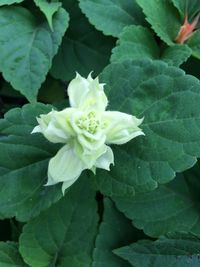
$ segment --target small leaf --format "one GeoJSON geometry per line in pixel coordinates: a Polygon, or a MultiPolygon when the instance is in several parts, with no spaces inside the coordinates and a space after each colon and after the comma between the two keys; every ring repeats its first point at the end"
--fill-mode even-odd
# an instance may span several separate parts
{"type": "Polygon", "coordinates": [[[143,0],[136,0],[137,2],[143,10],[144,14],[146,15],[146,19],[151,25],[153,29],[160,38],[169,45],[173,45],[173,43],[179,31],[180,27],[180,20],[178,12],[176,9],[169,0],[147,0],[149,1],[143,0]]]}
{"type": "Polygon", "coordinates": [[[54,32],[52,32],[46,22],[39,24],[35,17],[27,10],[21,7],[5,7],[0,9],[0,25],[1,29],[0,34],[0,69],[2,72],[5,79],[10,82],[13,87],[27,97],[30,102],[35,102],[38,90],[45,79],[47,73],[51,66],[53,57],[57,53],[58,47],[61,43],[62,37],[68,25],[68,15],[65,10],[61,9],[57,12],[53,20],[54,32]],[[9,23],[13,21],[16,23],[9,23]]]}
{"type": "Polygon", "coordinates": [[[178,234],[174,236],[169,236],[163,237],[156,241],[151,241],[145,240],[134,243],[129,246],[118,249],[114,251],[117,255],[122,257],[130,262],[131,266],[138,267],[169,267],[200,267],[200,240],[196,237],[184,234],[178,234]]]}
{"type": "Polygon", "coordinates": [[[58,2],[48,2],[45,0],[34,0],[35,4],[39,7],[42,12],[43,12],[47,19],[50,27],[52,31],[54,30],[53,27],[53,16],[59,9],[62,5],[62,3],[58,2]]]}
{"type": "Polygon", "coordinates": [[[169,47],[165,49],[161,56],[161,59],[168,63],[170,65],[177,66],[177,67],[184,63],[190,57],[192,53],[192,50],[186,45],[176,45],[169,47]]]}
{"type": "Polygon", "coordinates": [[[117,110],[134,115],[140,118],[144,117],[144,121],[141,126],[146,136],[141,136],[122,146],[113,146],[115,166],[111,167],[111,172],[106,172],[102,170],[98,170],[95,178],[100,190],[105,194],[112,195],[132,195],[136,192],[143,192],[153,190],[160,184],[167,183],[175,177],[175,173],[183,171],[193,166],[200,155],[200,133],[199,129],[200,119],[200,81],[194,77],[187,75],[181,70],[177,68],[169,66],[161,61],[142,60],[140,61],[128,61],[112,64],[105,68],[100,78],[100,81],[106,83],[106,91],[109,101],[108,110],[117,110]],[[126,169],[121,167],[126,165],[126,169]]]}
{"type": "Polygon", "coordinates": [[[132,25],[126,27],[119,36],[119,40],[117,41],[117,45],[112,51],[112,52],[111,62],[116,62],[125,60],[130,59],[143,59],[147,58],[154,59],[158,59],[159,57],[159,48],[156,43],[151,33],[148,29],[141,26],[139,26],[132,25]]]}
{"type": "Polygon", "coordinates": [[[168,184],[159,186],[159,188],[154,191],[137,195],[134,197],[121,198],[115,197],[114,199],[120,211],[124,212],[127,217],[133,220],[133,224],[138,228],[143,229],[146,234],[154,237],[158,237],[169,232],[180,231],[191,232],[200,237],[200,225],[199,206],[200,202],[199,195],[200,191],[199,178],[199,172],[200,168],[198,164],[197,166],[183,174],[179,174],[175,180],[168,184]]]}
{"type": "Polygon", "coordinates": [[[13,242],[0,242],[0,266],[3,267],[27,267],[27,266],[23,261],[23,260],[20,255],[18,251],[18,245],[13,242]]]}
{"type": "Polygon", "coordinates": [[[105,199],[104,204],[105,205],[104,210],[104,214],[103,221],[100,226],[99,233],[97,236],[93,257],[94,258],[93,267],[103,267],[107,266],[112,267],[122,267],[120,266],[126,267],[130,266],[129,264],[114,255],[112,251],[114,249],[125,245],[133,241],[136,235],[136,231],[131,225],[130,221],[122,214],[117,210],[113,204],[109,199],[105,199]]]}
{"type": "Polygon", "coordinates": [[[135,0],[114,0],[116,1],[110,0],[101,0],[97,1],[89,0],[79,0],[82,12],[86,15],[90,22],[92,24],[99,30],[103,32],[106,35],[111,35],[115,37],[118,37],[123,28],[128,25],[136,24],[136,25],[144,23],[142,13],[140,7],[136,4],[135,0]]]}
{"type": "Polygon", "coordinates": [[[49,159],[56,154],[59,147],[48,142],[41,135],[37,134],[32,135],[30,134],[37,122],[35,117],[48,112],[53,108],[50,106],[46,106],[42,104],[38,104],[32,105],[25,105],[22,109],[17,108],[11,110],[6,114],[4,119],[0,120],[0,132],[1,136],[0,143],[0,185],[1,189],[0,194],[1,203],[0,208],[0,218],[8,218],[16,216],[17,219],[21,221],[25,221],[38,215],[43,210],[49,207],[53,203],[59,200],[62,197],[60,185],[44,187],[47,180],[47,168],[49,159]]]}
{"type": "Polygon", "coordinates": [[[97,217],[96,210],[95,193],[91,188],[87,178],[82,177],[70,189],[70,191],[58,202],[34,220],[29,222],[24,228],[23,233],[20,239],[20,251],[25,261],[32,267],[40,267],[55,266],[64,267],[68,266],[73,267],[86,267],[91,266],[91,257],[97,225],[97,217]]]}

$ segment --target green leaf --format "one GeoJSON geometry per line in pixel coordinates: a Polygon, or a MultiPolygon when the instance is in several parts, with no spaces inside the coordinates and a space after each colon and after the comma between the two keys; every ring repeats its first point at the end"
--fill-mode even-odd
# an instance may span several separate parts
{"type": "Polygon", "coordinates": [[[130,266],[129,264],[114,255],[112,252],[113,249],[123,246],[126,244],[128,244],[134,240],[136,233],[131,225],[130,221],[122,214],[117,210],[113,204],[109,199],[105,199],[104,204],[104,212],[103,221],[100,226],[99,233],[97,237],[93,257],[94,261],[92,267],[103,267],[107,266],[112,267],[122,267],[120,266],[126,267],[130,266]]]}
{"type": "Polygon", "coordinates": [[[25,0],[1,0],[0,5],[1,6],[5,5],[9,5],[17,3],[20,3],[24,1],[25,0]]]}
{"type": "Polygon", "coordinates": [[[68,23],[68,16],[65,10],[61,9],[57,12],[53,20],[54,33],[51,31],[47,22],[39,23],[33,15],[27,10],[21,7],[5,7],[0,9],[0,25],[1,29],[0,34],[0,69],[2,72],[5,79],[10,82],[13,87],[27,97],[30,102],[35,102],[38,90],[45,79],[46,75],[52,64],[52,59],[56,53],[60,44],[68,23]],[[9,23],[13,21],[16,23],[9,23]]]}
{"type": "Polygon", "coordinates": [[[170,267],[200,267],[200,257],[199,253],[200,249],[200,240],[197,238],[189,235],[183,234],[178,234],[174,236],[169,236],[163,237],[156,241],[151,241],[145,240],[134,243],[129,246],[118,249],[114,251],[117,255],[130,262],[131,266],[138,267],[170,267]]]}
{"type": "Polygon", "coordinates": [[[200,30],[197,30],[189,39],[187,43],[190,46],[193,51],[193,56],[199,59],[200,59],[200,30]]]}
{"type": "Polygon", "coordinates": [[[141,126],[146,136],[139,136],[123,146],[113,146],[115,161],[115,166],[111,167],[111,171],[107,172],[99,169],[95,178],[100,190],[104,193],[110,195],[132,195],[136,192],[143,192],[155,189],[160,184],[167,183],[175,177],[175,173],[183,171],[193,166],[200,155],[200,133],[199,129],[200,119],[200,84],[199,80],[192,76],[186,75],[182,70],[168,65],[160,61],[142,60],[144,61],[128,61],[117,64],[112,64],[105,68],[100,78],[100,81],[106,83],[106,91],[109,101],[109,110],[117,110],[135,115],[140,118],[144,117],[144,121],[141,126]],[[126,165],[126,169],[121,167],[126,165]]]}
{"type": "Polygon", "coordinates": [[[118,62],[123,61],[128,59],[133,60],[150,58],[148,59],[158,59],[160,58],[166,62],[170,65],[179,66],[189,58],[193,51],[186,45],[174,45],[165,49],[164,52],[161,53],[160,49],[157,44],[151,32],[146,28],[139,26],[132,25],[124,28],[124,29],[120,35],[118,40],[117,45],[112,51],[111,62],[118,62]]]}
{"type": "Polygon", "coordinates": [[[192,53],[192,50],[186,45],[176,45],[169,47],[165,49],[161,56],[161,59],[168,63],[170,65],[177,66],[177,67],[184,63],[190,57],[192,53]]]}
{"type": "Polygon", "coordinates": [[[115,37],[118,37],[123,28],[128,25],[136,24],[136,25],[144,23],[143,19],[143,15],[140,8],[136,3],[135,0],[125,0],[127,1],[121,0],[100,0],[96,1],[90,0],[79,0],[82,12],[86,15],[90,22],[92,24],[99,30],[103,32],[106,35],[111,35],[115,37]]]}
{"type": "Polygon", "coordinates": [[[95,30],[95,28],[90,24],[85,16],[81,12],[79,8],[77,3],[73,0],[73,3],[69,4],[69,1],[62,3],[67,7],[67,11],[69,11],[70,17],[70,25],[63,39],[63,41],[58,53],[54,59],[52,68],[50,73],[56,78],[65,81],[72,79],[75,75],[75,72],[78,71],[81,75],[86,76],[93,70],[95,75],[98,75],[102,70],[109,62],[111,50],[114,45],[114,39],[110,37],[106,37],[101,33],[95,30]],[[77,25],[81,25],[81,27],[77,27],[77,25]]]}
{"type": "Polygon", "coordinates": [[[183,174],[179,174],[175,180],[168,184],[160,186],[154,191],[137,195],[134,197],[121,198],[123,197],[115,197],[114,199],[120,211],[124,212],[127,217],[133,220],[133,224],[140,229],[143,229],[146,234],[154,237],[158,237],[169,232],[180,231],[191,232],[200,237],[200,218],[198,206],[199,206],[199,192],[200,194],[199,175],[200,167],[197,165],[192,169],[183,174]]]}
{"type": "Polygon", "coordinates": [[[124,28],[122,32],[119,36],[119,40],[117,41],[117,45],[112,51],[111,63],[112,62],[117,62],[129,59],[144,59],[142,58],[158,59],[159,57],[159,48],[156,43],[151,33],[148,29],[141,26],[139,26],[131,25],[124,28]]]}
{"type": "Polygon", "coordinates": [[[97,220],[95,193],[91,188],[87,178],[82,177],[70,189],[70,191],[58,202],[34,220],[30,222],[25,226],[20,239],[20,251],[25,261],[32,267],[40,267],[55,266],[64,267],[68,266],[73,267],[86,267],[91,266],[91,256],[94,243],[94,239],[96,234],[97,220]]]}
{"type": "Polygon", "coordinates": [[[186,0],[172,0],[172,2],[174,5],[179,11],[182,17],[183,18],[184,18],[186,14],[187,14],[189,18],[195,17],[193,16],[197,14],[200,12],[200,1],[198,0],[194,0],[190,1],[186,0]]]}
{"type": "Polygon", "coordinates": [[[0,208],[0,218],[6,218],[16,216],[17,219],[21,221],[25,221],[38,215],[43,210],[49,207],[53,203],[59,200],[62,195],[60,185],[56,186],[44,186],[47,180],[47,168],[49,159],[56,154],[59,146],[51,144],[38,134],[31,135],[31,132],[37,123],[36,116],[49,112],[52,108],[51,106],[46,106],[42,104],[37,104],[33,105],[29,104],[20,109],[18,108],[11,110],[5,115],[5,119],[0,120],[0,132],[1,136],[0,141],[0,194],[1,203],[0,208]]]}
{"type": "Polygon", "coordinates": [[[0,266],[3,267],[25,267],[27,266],[23,261],[18,251],[18,245],[12,242],[0,242],[0,266]]]}
{"type": "Polygon", "coordinates": [[[53,27],[53,16],[59,9],[62,5],[62,3],[58,2],[47,2],[47,0],[34,0],[35,3],[40,9],[44,14],[46,17],[50,27],[52,31],[54,30],[53,27]]]}
{"type": "Polygon", "coordinates": [[[146,15],[146,19],[151,25],[153,29],[160,38],[169,45],[173,45],[173,43],[179,31],[180,27],[180,20],[179,15],[177,10],[172,4],[169,0],[151,0],[145,1],[147,0],[136,0],[137,2],[143,10],[144,14],[146,15]]]}

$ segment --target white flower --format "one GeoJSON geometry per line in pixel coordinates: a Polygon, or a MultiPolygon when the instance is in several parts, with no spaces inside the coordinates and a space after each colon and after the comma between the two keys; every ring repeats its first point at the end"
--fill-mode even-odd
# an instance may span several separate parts
{"type": "Polygon", "coordinates": [[[39,125],[34,128],[32,133],[41,132],[50,142],[57,143],[63,143],[64,145],[50,161],[48,168],[48,180],[47,185],[52,185],[63,181],[62,190],[63,192],[76,181],[84,169],[89,169],[95,172],[96,168],[102,168],[110,171],[110,164],[114,164],[114,158],[112,150],[107,144],[116,144],[121,145],[140,135],[145,135],[138,126],[142,123],[143,119],[138,119],[134,116],[124,113],[116,111],[105,111],[108,103],[107,97],[104,92],[104,84],[99,83],[98,78],[92,79],[91,75],[86,79],[77,74],[75,78],[70,83],[68,89],[70,105],[72,106],[61,111],[52,110],[50,113],[41,115],[37,120],[39,125]]]}

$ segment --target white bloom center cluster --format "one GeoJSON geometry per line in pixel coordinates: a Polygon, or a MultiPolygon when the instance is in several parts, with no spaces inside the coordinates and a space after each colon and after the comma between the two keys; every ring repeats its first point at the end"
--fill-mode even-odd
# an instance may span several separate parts
{"type": "Polygon", "coordinates": [[[69,98],[71,107],[65,109],[61,111],[57,111],[53,110],[47,114],[43,114],[37,119],[38,125],[33,129],[32,133],[41,132],[50,142],[57,143],[63,143],[63,146],[49,162],[48,171],[48,181],[46,185],[52,185],[63,181],[62,190],[63,192],[76,181],[84,169],[90,169],[95,173],[96,168],[102,168],[110,171],[110,165],[114,163],[114,156],[109,144],[116,144],[121,145],[140,135],[145,135],[139,127],[143,119],[138,119],[134,116],[124,113],[116,111],[106,111],[108,101],[104,91],[104,84],[99,83],[98,78],[94,79],[89,75],[86,79],[77,74],[75,78],[70,83],[68,89],[69,98]]]}

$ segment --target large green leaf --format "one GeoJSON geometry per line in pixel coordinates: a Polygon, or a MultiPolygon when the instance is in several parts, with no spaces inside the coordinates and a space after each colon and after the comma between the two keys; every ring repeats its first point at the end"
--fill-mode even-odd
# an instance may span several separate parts
{"type": "Polygon", "coordinates": [[[37,123],[36,116],[50,111],[52,107],[40,104],[32,105],[30,104],[25,106],[21,109],[17,108],[10,111],[5,115],[5,119],[0,120],[0,152],[0,197],[1,201],[0,210],[0,217],[3,218],[16,216],[18,220],[24,221],[39,214],[41,210],[48,208],[51,204],[59,199],[62,195],[60,185],[56,186],[44,186],[47,180],[47,172],[48,160],[55,154],[59,146],[48,143],[41,135],[37,134],[31,135],[31,131],[37,123]]]}
{"type": "Polygon", "coordinates": [[[189,58],[193,51],[186,45],[174,45],[165,49],[165,50],[161,52],[151,32],[147,28],[140,26],[132,25],[124,28],[123,32],[119,36],[119,40],[117,41],[117,45],[112,51],[111,62],[118,62],[130,59],[130,60],[150,58],[151,59],[161,59],[165,61],[170,65],[179,66],[189,58]]]}
{"type": "Polygon", "coordinates": [[[95,196],[95,191],[92,190],[87,180],[82,177],[76,182],[64,198],[50,208],[25,226],[20,239],[20,251],[25,261],[32,267],[40,267],[55,266],[64,267],[68,266],[73,267],[86,267],[91,266],[92,256],[92,252],[94,244],[94,239],[96,234],[97,218],[95,196]]]}
{"type": "Polygon", "coordinates": [[[3,267],[27,267],[27,266],[23,261],[18,251],[18,245],[12,242],[0,242],[0,266],[3,267]]]}
{"type": "Polygon", "coordinates": [[[128,61],[117,64],[112,64],[105,68],[99,80],[107,84],[106,91],[109,101],[108,110],[117,110],[135,115],[140,118],[144,116],[144,122],[141,126],[146,136],[141,136],[122,146],[113,146],[115,158],[115,166],[111,167],[111,171],[107,172],[99,169],[95,177],[100,190],[106,194],[112,195],[113,194],[119,195],[134,194],[135,191],[142,192],[155,189],[158,185],[168,182],[174,178],[176,172],[180,172],[193,166],[200,155],[200,133],[199,129],[200,119],[200,84],[199,80],[192,76],[187,75],[181,70],[175,67],[171,67],[160,61],[142,60],[144,61],[128,61]]]}
{"type": "Polygon", "coordinates": [[[200,267],[200,240],[197,238],[189,235],[183,234],[177,234],[173,236],[168,236],[161,238],[155,242],[151,241],[144,240],[137,243],[133,243],[132,245],[115,250],[116,254],[127,260],[131,263],[131,266],[138,267],[196,267],[200,267]]]}
{"type": "Polygon", "coordinates": [[[106,35],[111,35],[117,37],[124,27],[128,25],[134,24],[138,25],[144,23],[143,19],[143,15],[140,8],[136,3],[135,0],[99,0],[95,1],[91,0],[79,0],[81,9],[86,16],[89,20],[97,29],[102,31],[106,35]]]}
{"type": "Polygon", "coordinates": [[[81,12],[76,1],[74,0],[70,3],[69,0],[63,2],[64,7],[66,8],[70,15],[70,25],[63,39],[63,41],[58,53],[54,59],[52,68],[51,73],[54,77],[66,81],[74,78],[76,71],[80,73],[81,75],[86,76],[93,70],[95,75],[98,75],[102,70],[109,62],[111,50],[114,45],[114,39],[110,37],[106,37],[100,32],[96,31],[96,29],[89,23],[87,19],[81,12]],[[81,27],[77,27],[77,25],[81,25],[81,27]]]}
{"type": "Polygon", "coordinates": [[[61,7],[62,3],[58,2],[49,2],[46,0],[34,0],[35,4],[39,7],[42,12],[43,12],[47,19],[50,27],[53,32],[53,15],[57,12],[60,7],[61,7]]]}
{"type": "Polygon", "coordinates": [[[199,208],[200,200],[199,196],[200,192],[199,175],[200,169],[198,165],[191,171],[190,170],[183,174],[179,174],[175,180],[168,184],[160,186],[159,188],[154,191],[136,195],[135,197],[123,198],[120,197],[114,198],[118,208],[125,213],[127,217],[133,220],[133,224],[137,227],[144,230],[146,234],[156,237],[165,234],[169,232],[178,231],[192,232],[200,237],[200,219],[199,208]]]}
{"type": "Polygon", "coordinates": [[[173,45],[173,43],[179,31],[180,27],[180,21],[179,14],[177,10],[169,0],[147,0],[149,1],[143,0],[136,0],[143,10],[144,14],[146,15],[146,19],[151,25],[153,29],[161,39],[169,45],[173,45]]]}
{"type": "Polygon", "coordinates": [[[124,215],[117,210],[114,205],[109,199],[105,199],[104,204],[104,212],[103,221],[100,226],[99,233],[97,237],[93,257],[94,261],[92,267],[103,267],[107,266],[112,267],[122,267],[120,266],[126,267],[130,266],[129,264],[117,257],[112,253],[112,250],[130,243],[135,239],[136,232],[128,219],[124,217],[124,215]]]}
{"type": "Polygon", "coordinates": [[[51,31],[47,22],[39,23],[37,19],[27,10],[21,7],[5,7],[0,9],[0,29],[1,27],[0,36],[0,69],[2,72],[5,79],[11,83],[13,87],[27,97],[29,101],[35,102],[38,90],[45,79],[47,73],[51,66],[53,57],[57,53],[58,47],[60,44],[68,23],[68,16],[65,10],[61,9],[54,15],[53,24],[54,32],[51,31]]]}

